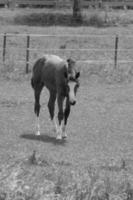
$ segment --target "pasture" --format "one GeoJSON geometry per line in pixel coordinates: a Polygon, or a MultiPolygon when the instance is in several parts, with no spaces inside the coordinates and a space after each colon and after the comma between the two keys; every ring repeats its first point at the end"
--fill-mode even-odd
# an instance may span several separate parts
{"type": "MultiPolygon", "coordinates": [[[[81,81],[79,90],[77,94],[77,105],[73,108],[69,118],[67,127],[68,139],[59,143],[55,139],[55,133],[53,132],[47,108],[48,92],[44,89],[41,96],[41,103],[42,107],[40,116],[41,122],[41,137],[34,136],[35,126],[35,116],[33,110],[34,104],[33,91],[30,85],[30,80],[31,74],[25,75],[25,62],[15,62],[25,58],[25,52],[21,48],[25,43],[25,38],[9,38],[8,41],[13,48],[7,50],[6,61],[5,65],[1,64],[0,87],[0,157],[0,199],[4,200],[9,199],[22,200],[64,200],[118,200],[133,200],[133,133],[133,84],[132,63],[119,64],[117,69],[113,71],[113,65],[107,62],[94,64],[83,63],[85,64],[78,63],[78,67],[81,71],[81,81]]],[[[33,62],[38,57],[43,54],[42,50],[47,53],[47,48],[59,48],[65,45],[69,48],[86,48],[90,47],[97,48],[112,48],[115,46],[111,35],[122,34],[120,44],[122,48],[131,49],[133,38],[123,37],[133,33],[133,28],[131,24],[125,27],[121,25],[103,28],[80,26],[73,27],[61,26],[41,26],[13,23],[13,17],[22,14],[22,10],[10,11],[5,10],[0,10],[0,28],[1,33],[8,32],[12,33],[61,34],[84,34],[101,36],[97,39],[92,38],[60,38],[45,40],[33,38],[32,44],[34,48],[39,48],[40,51],[32,53],[30,58],[33,62]]],[[[55,50],[51,52],[64,57],[72,56],[76,59],[85,60],[96,60],[112,58],[114,54],[100,51],[96,53],[93,50],[91,53],[77,52],[55,52],[55,50]]],[[[132,60],[132,52],[119,53],[119,60],[132,60]]],[[[23,12],[35,12],[39,13],[41,11],[29,10],[28,9],[23,12]]],[[[132,11],[126,11],[127,15],[133,16],[132,11]]],[[[119,11],[121,16],[123,11],[119,11]]]]}

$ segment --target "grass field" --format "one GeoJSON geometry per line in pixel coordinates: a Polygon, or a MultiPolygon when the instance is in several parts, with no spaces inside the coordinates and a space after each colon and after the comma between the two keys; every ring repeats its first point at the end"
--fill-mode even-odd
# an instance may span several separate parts
{"type": "MultiPolygon", "coordinates": [[[[33,92],[30,85],[30,78],[31,74],[25,76],[25,62],[16,62],[25,59],[25,38],[8,38],[8,46],[5,65],[1,64],[0,87],[0,112],[1,110],[0,120],[0,200],[62,200],[133,200],[133,194],[133,109],[133,82],[132,63],[119,65],[115,71],[112,64],[108,64],[108,59],[113,59],[115,53],[102,51],[81,52],[77,51],[68,53],[61,51],[57,53],[54,49],[52,52],[65,58],[71,56],[78,60],[97,60],[104,59],[107,61],[103,63],[82,64],[78,62],[78,67],[81,71],[81,85],[77,94],[78,102],[72,110],[67,128],[68,138],[66,141],[58,142],[55,139],[55,133],[53,132],[47,108],[48,92],[44,90],[41,97],[41,103],[42,107],[40,116],[41,122],[41,131],[42,135],[39,137],[34,136],[35,126],[35,116],[33,111],[34,103],[33,92]]],[[[31,48],[37,48],[41,51],[32,52],[30,59],[32,62],[45,52],[47,53],[47,48],[64,48],[92,48],[107,49],[114,48],[114,36],[120,33],[120,48],[124,48],[131,51],[119,52],[119,60],[132,60],[132,37],[127,37],[128,35],[132,36],[133,30],[131,22],[133,15],[133,11],[122,11],[110,13],[110,16],[119,16],[119,19],[131,21],[126,27],[121,24],[107,27],[79,26],[74,27],[61,25],[43,26],[39,24],[20,23],[24,16],[29,16],[33,12],[38,15],[46,10],[33,10],[29,9],[12,11],[3,9],[0,12],[0,32],[17,33],[56,34],[73,34],[75,38],[50,38],[43,40],[40,38],[32,38],[32,44],[31,48]],[[86,34],[94,36],[87,38],[76,38],[75,34],[86,34]],[[13,20],[18,17],[17,22],[13,20]]],[[[2,47],[2,39],[1,37],[0,44],[2,47]]],[[[27,18],[29,23],[29,17],[27,18]]]]}

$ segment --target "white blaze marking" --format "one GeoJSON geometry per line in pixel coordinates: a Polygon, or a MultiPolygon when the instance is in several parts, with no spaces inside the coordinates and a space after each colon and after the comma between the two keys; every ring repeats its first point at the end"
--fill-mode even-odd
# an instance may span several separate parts
{"type": "Polygon", "coordinates": [[[71,102],[76,101],[76,99],[74,89],[76,85],[76,83],[72,81],[71,80],[68,84],[69,88],[69,101],[71,102]]]}

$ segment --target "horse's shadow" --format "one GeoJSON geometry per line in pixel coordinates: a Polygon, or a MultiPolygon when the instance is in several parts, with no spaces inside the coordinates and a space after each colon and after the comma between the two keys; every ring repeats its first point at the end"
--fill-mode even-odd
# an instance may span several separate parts
{"type": "Polygon", "coordinates": [[[51,143],[55,145],[63,145],[67,142],[66,141],[65,139],[59,140],[55,139],[57,138],[49,135],[51,134],[47,134],[38,136],[33,133],[23,133],[20,137],[24,139],[35,140],[47,143],[51,143]]]}

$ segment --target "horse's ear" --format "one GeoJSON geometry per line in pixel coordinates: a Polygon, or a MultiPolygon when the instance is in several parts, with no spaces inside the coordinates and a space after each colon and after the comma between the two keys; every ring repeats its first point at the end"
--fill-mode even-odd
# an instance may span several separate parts
{"type": "Polygon", "coordinates": [[[71,58],[67,59],[67,62],[69,66],[74,65],[75,65],[75,61],[71,58]]]}
{"type": "Polygon", "coordinates": [[[68,58],[67,61],[68,64],[70,64],[71,60],[71,58],[68,58]]]}
{"type": "Polygon", "coordinates": [[[67,62],[70,63],[70,59],[71,58],[67,59],[67,62]]]}
{"type": "Polygon", "coordinates": [[[75,77],[77,80],[80,76],[80,72],[77,72],[75,77]]]}

